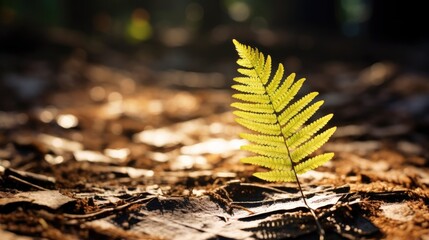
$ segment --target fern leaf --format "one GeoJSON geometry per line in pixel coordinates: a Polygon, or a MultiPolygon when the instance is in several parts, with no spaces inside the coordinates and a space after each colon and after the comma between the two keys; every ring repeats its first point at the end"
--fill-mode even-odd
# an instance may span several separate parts
{"type": "Polygon", "coordinates": [[[276,72],[276,73],[273,78],[270,82],[267,87],[267,92],[274,92],[278,87],[281,82],[281,81],[283,77],[284,72],[284,68],[282,64],[279,64],[278,68],[276,72]]]}
{"type": "Polygon", "coordinates": [[[329,120],[333,117],[333,114],[329,114],[317,120],[303,128],[299,131],[297,132],[289,138],[288,138],[286,142],[289,147],[289,148],[293,149],[297,147],[300,144],[306,141],[327,124],[329,120]]]}
{"type": "Polygon", "coordinates": [[[264,104],[268,104],[270,101],[269,97],[266,95],[248,94],[244,94],[236,93],[238,94],[233,94],[232,97],[245,102],[258,103],[264,104]]]}
{"type": "Polygon", "coordinates": [[[296,178],[294,172],[291,170],[271,170],[273,171],[263,172],[258,172],[253,174],[254,176],[266,181],[275,182],[292,182],[296,181],[296,178]]]}
{"type": "Polygon", "coordinates": [[[236,84],[238,85],[233,85],[232,88],[242,92],[248,93],[259,94],[264,94],[265,92],[264,88],[261,86],[262,87],[251,85],[246,85],[236,84]]]}
{"type": "Polygon", "coordinates": [[[298,174],[304,173],[308,171],[316,168],[322,165],[330,160],[334,157],[334,153],[327,153],[319,155],[318,155],[305,161],[301,163],[296,166],[296,170],[298,174]]]}
{"type": "Polygon", "coordinates": [[[257,104],[247,103],[243,103],[235,102],[237,103],[232,103],[231,106],[239,109],[245,111],[249,112],[262,113],[273,113],[274,111],[270,105],[264,104],[257,104]]]}
{"type": "Polygon", "coordinates": [[[240,117],[246,119],[251,119],[256,122],[261,123],[266,123],[273,124],[277,122],[277,119],[275,114],[264,114],[256,113],[241,111],[235,111],[232,113],[238,117],[240,117]]]}
{"type": "Polygon", "coordinates": [[[294,116],[298,113],[310,103],[318,94],[317,92],[311,92],[313,93],[308,94],[293,104],[284,111],[282,113],[279,117],[279,122],[282,124],[284,124],[288,121],[294,116]]]}
{"type": "Polygon", "coordinates": [[[312,102],[319,93],[313,92],[295,100],[306,79],[295,80],[296,75],[293,73],[284,78],[284,68],[282,64],[278,65],[276,71],[272,73],[272,61],[269,55],[265,56],[258,49],[250,47],[233,40],[240,59],[236,62],[240,66],[237,71],[242,75],[233,79],[237,83],[231,87],[239,92],[232,96],[240,102],[235,102],[230,105],[239,110],[232,112],[237,116],[236,121],[243,126],[256,133],[240,133],[241,138],[248,140],[251,144],[242,146],[241,149],[254,153],[254,156],[243,158],[242,162],[269,168],[271,171],[254,173],[256,177],[269,181],[297,181],[297,175],[320,166],[334,157],[332,152],[309,157],[314,152],[324,144],[335,133],[336,127],[318,133],[329,121],[333,115],[329,114],[313,121],[309,121],[322,105],[323,101],[312,102]]]}
{"type": "Polygon", "coordinates": [[[261,123],[255,122],[251,120],[243,118],[235,118],[236,122],[247,128],[257,132],[269,135],[277,135],[280,133],[280,129],[278,125],[273,124],[261,123]]]}
{"type": "Polygon", "coordinates": [[[290,88],[286,90],[280,89],[277,91],[273,97],[273,105],[276,111],[277,112],[281,112],[284,108],[295,96],[304,83],[305,79],[301,79],[296,82],[290,88]]]}
{"type": "Polygon", "coordinates": [[[254,144],[251,144],[247,145],[241,146],[241,149],[256,153],[260,155],[266,156],[268,157],[281,158],[285,159],[287,162],[288,157],[287,150],[284,146],[282,147],[275,147],[263,145],[254,144]]]}
{"type": "Polygon", "coordinates": [[[263,87],[263,86],[258,78],[244,77],[235,77],[234,80],[235,82],[245,85],[254,85],[263,87]]]}
{"type": "Polygon", "coordinates": [[[242,68],[240,68],[239,67],[238,72],[246,76],[250,77],[254,76],[254,70],[242,68]]]}
{"type": "Polygon", "coordinates": [[[271,136],[259,134],[257,134],[242,133],[241,132],[240,137],[249,141],[255,143],[262,145],[267,145],[277,147],[284,146],[284,141],[282,137],[278,136],[271,136]]]}
{"type": "Polygon", "coordinates": [[[312,153],[323,145],[332,135],[336,130],[336,126],[325,131],[302,145],[294,151],[291,154],[292,161],[297,162],[298,162],[305,157],[312,153]]]}
{"type": "Polygon", "coordinates": [[[323,101],[318,101],[307,108],[295,116],[287,123],[286,124],[282,130],[283,133],[285,137],[288,137],[298,130],[301,126],[302,127],[305,122],[314,115],[314,114],[320,107],[323,103],[323,101]]]}

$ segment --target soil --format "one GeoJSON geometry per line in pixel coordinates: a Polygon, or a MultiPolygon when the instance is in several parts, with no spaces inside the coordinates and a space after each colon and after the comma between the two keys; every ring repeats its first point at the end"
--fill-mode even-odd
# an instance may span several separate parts
{"type": "MultiPolygon", "coordinates": [[[[235,123],[229,105],[232,101],[229,74],[156,69],[153,65],[117,64],[123,57],[115,60],[116,65],[105,61],[91,62],[83,49],[75,49],[65,60],[58,63],[32,58],[24,62],[24,69],[5,75],[2,90],[2,107],[4,111],[0,112],[0,239],[315,239],[319,239],[316,224],[303,203],[295,183],[266,183],[252,176],[257,167],[240,163],[239,159],[248,154],[238,148],[244,143],[237,135],[244,130],[235,123]],[[28,88],[29,83],[37,87],[28,88]]],[[[429,239],[429,131],[429,76],[389,62],[381,61],[365,65],[329,62],[319,67],[310,67],[306,74],[310,89],[321,92],[320,98],[326,100],[322,113],[334,112],[333,124],[339,126],[336,134],[320,151],[334,151],[335,158],[323,166],[299,176],[306,198],[317,214],[328,239],[429,239]]],[[[234,67],[234,58],[225,63],[234,67]]]]}

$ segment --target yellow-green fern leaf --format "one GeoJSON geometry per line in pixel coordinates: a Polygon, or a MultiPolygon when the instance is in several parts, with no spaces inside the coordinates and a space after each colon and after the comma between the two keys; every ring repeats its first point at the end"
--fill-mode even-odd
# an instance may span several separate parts
{"type": "Polygon", "coordinates": [[[286,142],[289,148],[294,150],[297,146],[311,138],[312,136],[327,124],[329,120],[333,117],[333,114],[329,114],[317,120],[306,126],[296,133],[289,138],[288,138],[286,142]]]}
{"type": "Polygon", "coordinates": [[[327,153],[310,157],[310,155],[323,145],[332,135],[335,131],[336,127],[317,133],[332,119],[332,113],[310,122],[310,120],[321,106],[323,101],[312,102],[318,93],[314,91],[297,99],[298,94],[304,83],[305,79],[295,80],[295,74],[291,73],[285,79],[283,65],[279,64],[276,70],[272,72],[271,59],[269,55],[265,56],[258,49],[250,47],[233,40],[235,46],[240,58],[236,63],[240,66],[237,71],[243,75],[234,78],[236,84],[231,87],[239,92],[232,96],[239,101],[230,105],[238,109],[234,114],[238,123],[256,133],[240,133],[241,138],[248,140],[251,144],[245,145],[240,148],[256,155],[244,158],[242,162],[265,167],[273,170],[266,172],[258,172],[253,175],[257,177],[269,181],[297,181],[296,174],[300,174],[319,166],[333,158],[333,153],[327,153]]]}
{"type": "Polygon", "coordinates": [[[296,102],[292,104],[286,109],[282,112],[282,113],[278,118],[280,123],[283,124],[284,124],[297,114],[309,104],[318,94],[317,92],[313,92],[311,93],[306,95],[296,102]]]}
{"type": "Polygon", "coordinates": [[[270,105],[264,104],[260,104],[246,103],[234,102],[236,103],[232,103],[231,106],[239,109],[245,111],[259,113],[273,113],[274,111],[271,107],[270,105]]]}
{"type": "Polygon", "coordinates": [[[322,165],[330,160],[334,157],[334,153],[327,153],[319,155],[318,155],[305,161],[301,163],[296,166],[296,170],[298,174],[304,173],[308,171],[316,168],[322,165]]]}
{"type": "Polygon", "coordinates": [[[288,163],[288,158],[287,151],[285,147],[275,147],[263,145],[254,144],[251,144],[247,145],[241,146],[241,149],[256,153],[263,156],[286,159],[284,160],[288,163]]]}
{"type": "Polygon", "coordinates": [[[291,153],[291,157],[293,162],[298,162],[304,158],[305,157],[312,153],[323,145],[332,135],[336,130],[336,127],[333,127],[319,134],[310,140],[299,147],[291,153]]]}
{"type": "Polygon", "coordinates": [[[280,136],[275,136],[259,134],[242,133],[241,132],[240,137],[254,143],[261,145],[267,145],[277,147],[281,147],[285,145],[284,142],[283,138],[280,136]]]}
{"type": "MultiPolygon", "coordinates": [[[[278,68],[273,78],[269,83],[267,87],[267,91],[272,92],[274,92],[278,87],[282,80],[284,72],[284,68],[282,64],[279,64],[278,68]]],[[[292,76],[294,76],[293,74],[292,76]]]]}
{"type": "MultiPolygon", "coordinates": [[[[285,137],[289,137],[290,136],[303,126],[304,123],[313,116],[323,103],[323,101],[318,101],[307,108],[292,118],[289,122],[285,123],[284,128],[283,126],[282,131],[285,137]]],[[[282,122],[279,123],[282,124],[282,122]]]]}
{"type": "Polygon", "coordinates": [[[280,129],[278,125],[274,124],[261,123],[255,122],[253,120],[242,118],[237,118],[234,120],[240,124],[245,127],[256,132],[257,132],[268,135],[277,135],[280,133],[280,129]]]}
{"type": "Polygon", "coordinates": [[[306,79],[301,79],[296,82],[290,88],[286,90],[276,92],[276,93],[273,97],[273,105],[276,111],[277,112],[281,112],[289,103],[296,95],[303,84],[305,80],[306,79]]]}
{"type": "Polygon", "coordinates": [[[277,121],[276,115],[274,114],[268,114],[256,113],[241,111],[237,110],[239,111],[233,111],[233,114],[238,117],[240,117],[246,119],[251,119],[256,122],[260,123],[264,123],[275,124],[277,121]]]}
{"type": "Polygon", "coordinates": [[[260,178],[260,179],[272,182],[294,182],[296,181],[296,177],[293,171],[291,170],[271,170],[273,171],[263,172],[259,172],[252,174],[256,177],[260,178]]]}
{"type": "Polygon", "coordinates": [[[270,101],[269,97],[266,95],[249,94],[245,94],[237,93],[238,94],[233,94],[232,97],[245,102],[258,103],[264,104],[268,104],[270,101]]]}

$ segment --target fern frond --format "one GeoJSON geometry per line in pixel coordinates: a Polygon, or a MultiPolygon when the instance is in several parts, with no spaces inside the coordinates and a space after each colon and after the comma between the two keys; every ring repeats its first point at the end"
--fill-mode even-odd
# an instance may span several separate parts
{"type": "Polygon", "coordinates": [[[236,102],[230,105],[239,110],[232,112],[237,116],[236,121],[243,126],[256,133],[240,133],[241,138],[248,140],[251,144],[242,146],[241,149],[254,153],[256,155],[244,158],[242,162],[265,167],[272,171],[254,173],[256,177],[269,181],[297,181],[296,173],[300,174],[317,167],[332,159],[334,153],[327,153],[310,157],[309,156],[324,144],[332,135],[336,131],[335,127],[318,133],[329,121],[333,115],[329,114],[305,125],[321,106],[323,101],[312,102],[319,93],[313,92],[295,100],[306,79],[295,80],[296,75],[292,72],[284,80],[284,66],[280,64],[272,74],[272,61],[269,55],[265,56],[258,49],[250,47],[233,40],[240,59],[236,62],[240,66],[237,71],[243,75],[233,79],[237,84],[231,87],[238,92],[232,96],[242,102],[236,102]]]}

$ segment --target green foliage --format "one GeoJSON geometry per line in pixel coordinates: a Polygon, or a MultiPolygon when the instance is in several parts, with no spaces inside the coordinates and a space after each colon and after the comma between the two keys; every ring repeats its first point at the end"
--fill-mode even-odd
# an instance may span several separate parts
{"type": "Polygon", "coordinates": [[[312,154],[331,138],[337,127],[330,128],[321,132],[320,131],[334,115],[329,114],[309,123],[308,121],[322,105],[323,100],[310,104],[318,94],[317,92],[310,93],[296,100],[298,92],[306,79],[295,80],[295,73],[291,74],[284,79],[284,66],[280,63],[276,71],[272,73],[270,55],[265,56],[255,48],[250,47],[233,40],[235,46],[240,58],[237,62],[239,66],[238,71],[242,76],[234,78],[236,84],[231,87],[238,91],[233,97],[238,100],[230,105],[238,110],[233,112],[236,117],[236,122],[254,132],[239,134],[242,138],[247,140],[251,143],[241,148],[256,154],[242,159],[241,162],[262,166],[272,170],[265,172],[257,172],[253,176],[269,181],[281,181],[288,182],[297,180],[297,175],[316,168],[333,158],[334,153],[326,153],[318,155],[312,154]]]}

